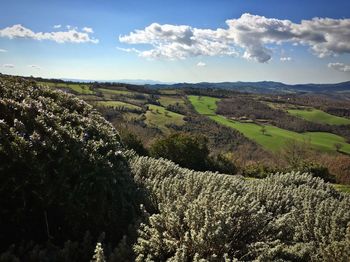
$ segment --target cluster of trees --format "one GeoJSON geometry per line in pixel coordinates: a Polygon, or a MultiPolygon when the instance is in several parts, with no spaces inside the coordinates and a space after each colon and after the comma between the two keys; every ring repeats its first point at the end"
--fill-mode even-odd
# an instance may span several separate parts
{"type": "Polygon", "coordinates": [[[134,150],[138,155],[147,156],[151,156],[155,158],[161,158],[168,159],[183,167],[199,171],[206,171],[204,170],[216,171],[228,174],[236,174],[237,169],[233,162],[225,154],[211,155],[208,146],[208,140],[205,136],[179,132],[171,134],[164,138],[157,139],[152,143],[148,149],[144,148],[142,141],[134,134],[124,130],[120,133],[123,145],[128,149],[134,150]]]}
{"type": "Polygon", "coordinates": [[[289,103],[302,106],[309,106],[317,108],[322,110],[328,113],[342,117],[350,117],[350,103],[348,99],[346,99],[347,95],[345,94],[333,94],[332,96],[320,94],[289,94],[287,95],[272,95],[264,97],[264,100],[279,103],[289,103]]]}
{"type": "Polygon", "coordinates": [[[218,105],[217,113],[225,116],[237,118],[245,117],[249,119],[256,120],[263,120],[267,121],[273,125],[285,129],[297,132],[316,131],[320,131],[329,132],[332,130],[330,126],[328,126],[311,122],[302,119],[291,115],[282,110],[272,108],[266,104],[260,101],[256,101],[252,95],[243,95],[221,100],[218,105]]]}

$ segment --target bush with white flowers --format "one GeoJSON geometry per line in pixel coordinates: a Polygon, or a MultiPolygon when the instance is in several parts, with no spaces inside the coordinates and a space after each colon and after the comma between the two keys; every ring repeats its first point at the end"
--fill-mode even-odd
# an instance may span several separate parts
{"type": "Polygon", "coordinates": [[[297,173],[276,174],[262,180],[247,180],[243,178],[207,172],[196,172],[181,168],[168,160],[134,156],[131,160],[132,173],[136,182],[148,189],[152,203],[149,208],[156,211],[148,216],[145,223],[141,224],[137,242],[134,247],[138,261],[305,261],[349,261],[350,213],[350,196],[338,192],[318,178],[314,178],[310,175],[297,173]]]}
{"type": "Polygon", "coordinates": [[[122,153],[118,133],[103,117],[85,102],[63,92],[37,86],[35,82],[3,75],[0,79],[0,240],[2,249],[21,241],[28,241],[61,243],[66,240],[81,239],[88,230],[94,237],[106,231],[106,238],[115,242],[122,238],[134,217],[135,211],[133,200],[133,182],[129,175],[128,163],[122,153]]]}

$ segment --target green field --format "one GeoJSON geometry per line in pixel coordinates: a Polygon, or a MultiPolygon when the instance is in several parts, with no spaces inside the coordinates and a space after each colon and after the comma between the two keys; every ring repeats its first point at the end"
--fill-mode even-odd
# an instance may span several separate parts
{"type": "Polygon", "coordinates": [[[120,95],[120,94],[125,95],[131,95],[132,93],[132,92],[124,90],[115,90],[104,88],[98,88],[98,92],[99,91],[105,94],[120,95]]]}
{"type": "Polygon", "coordinates": [[[50,87],[59,88],[67,88],[72,90],[77,93],[81,94],[85,94],[85,95],[89,94],[93,94],[95,93],[91,90],[90,89],[89,85],[85,84],[69,83],[62,83],[44,82],[39,82],[40,84],[45,85],[50,87]]]}
{"type": "Polygon", "coordinates": [[[219,99],[217,98],[207,97],[189,96],[188,98],[198,113],[205,115],[218,123],[235,129],[241,132],[248,138],[256,142],[265,148],[274,151],[276,151],[284,147],[286,142],[292,140],[303,142],[308,142],[314,148],[323,151],[335,151],[334,144],[338,143],[342,145],[341,152],[350,153],[350,144],[346,143],[344,138],[330,133],[320,132],[316,132],[298,133],[280,128],[270,125],[265,125],[266,132],[264,135],[261,131],[261,126],[254,123],[242,123],[238,121],[231,120],[215,113],[217,107],[216,103],[219,99]]]}
{"type": "Polygon", "coordinates": [[[133,109],[140,110],[142,109],[138,106],[131,104],[119,101],[99,101],[98,100],[97,105],[102,106],[108,107],[121,108],[123,107],[129,109],[133,109]]]}
{"type": "Polygon", "coordinates": [[[287,110],[289,114],[305,119],[305,120],[313,122],[322,124],[337,125],[350,125],[350,119],[345,118],[332,115],[320,110],[314,109],[291,109],[287,110]]]}
{"type": "Polygon", "coordinates": [[[178,104],[180,105],[184,105],[184,101],[183,99],[179,97],[167,96],[160,96],[159,101],[162,106],[166,107],[170,105],[174,105],[178,104]]]}
{"type": "Polygon", "coordinates": [[[202,96],[194,96],[190,95],[192,96],[188,96],[188,98],[191,103],[199,114],[211,116],[215,116],[216,114],[215,112],[217,108],[217,104],[216,103],[221,100],[218,98],[202,96]]]}
{"type": "Polygon", "coordinates": [[[156,127],[158,128],[164,132],[168,132],[169,131],[166,125],[173,124],[180,126],[184,124],[185,123],[184,119],[184,115],[172,112],[168,110],[161,106],[151,105],[150,103],[149,108],[149,109],[146,113],[146,118],[145,122],[148,126],[152,127],[156,127]]]}

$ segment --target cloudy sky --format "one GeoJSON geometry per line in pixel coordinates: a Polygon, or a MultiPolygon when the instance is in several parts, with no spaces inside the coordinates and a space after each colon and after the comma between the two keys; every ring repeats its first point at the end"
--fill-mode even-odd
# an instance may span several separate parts
{"type": "Polygon", "coordinates": [[[185,0],[170,1],[164,0],[115,1],[79,0],[75,1],[5,0],[1,2],[0,15],[0,72],[8,74],[42,76],[42,77],[105,80],[130,79],[150,79],[168,82],[235,81],[259,81],[264,80],[281,81],[287,83],[323,83],[350,81],[350,0],[307,0],[216,0],[185,0]]]}

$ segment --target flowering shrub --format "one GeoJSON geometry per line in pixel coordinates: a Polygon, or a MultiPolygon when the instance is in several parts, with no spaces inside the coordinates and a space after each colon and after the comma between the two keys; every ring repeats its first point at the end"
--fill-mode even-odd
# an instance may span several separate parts
{"type": "Polygon", "coordinates": [[[2,248],[7,248],[10,244],[31,240],[41,242],[49,240],[55,243],[61,243],[69,239],[74,240],[82,238],[88,229],[94,237],[105,231],[107,239],[115,242],[122,238],[134,216],[135,211],[133,201],[133,184],[130,177],[127,163],[122,153],[118,135],[112,126],[85,102],[65,93],[38,86],[33,82],[17,78],[1,76],[0,81],[0,239],[2,248]]]}
{"type": "Polygon", "coordinates": [[[138,261],[256,261],[336,261],[348,261],[349,257],[350,205],[350,197],[338,192],[320,179],[307,174],[296,173],[276,174],[261,180],[246,180],[241,177],[236,177],[207,172],[196,172],[181,168],[167,160],[134,156],[131,161],[132,173],[136,182],[149,190],[152,203],[151,209],[156,211],[147,218],[146,222],[141,225],[137,242],[134,247],[138,261]]]}

